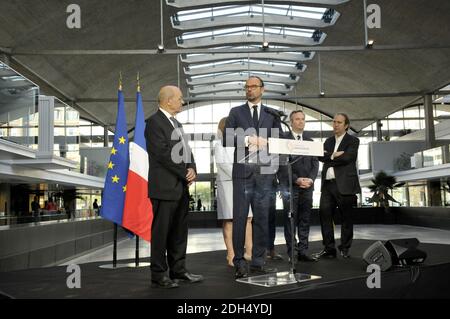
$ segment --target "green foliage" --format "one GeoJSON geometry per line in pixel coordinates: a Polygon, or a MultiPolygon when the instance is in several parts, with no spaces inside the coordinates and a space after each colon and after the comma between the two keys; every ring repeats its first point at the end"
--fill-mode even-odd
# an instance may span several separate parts
{"type": "Polygon", "coordinates": [[[373,184],[369,188],[373,193],[373,195],[369,202],[376,203],[378,207],[389,207],[389,200],[394,202],[399,203],[398,201],[394,199],[390,194],[389,196],[389,191],[397,187],[401,187],[406,183],[402,182],[397,184],[395,177],[387,174],[383,171],[381,171],[376,174],[374,179],[371,180],[373,184]]]}

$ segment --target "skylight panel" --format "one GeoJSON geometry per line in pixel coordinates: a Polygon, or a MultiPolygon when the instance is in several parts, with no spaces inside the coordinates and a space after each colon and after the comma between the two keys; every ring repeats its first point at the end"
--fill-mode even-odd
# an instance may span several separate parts
{"type": "MultiPolygon", "coordinates": [[[[179,11],[174,18],[178,21],[182,22],[208,18],[212,19],[216,17],[226,16],[230,17],[239,16],[261,16],[263,11],[262,5],[258,4],[252,5],[243,5],[225,6],[179,11]]],[[[276,15],[307,18],[320,20],[327,9],[318,7],[295,6],[291,5],[266,5],[264,7],[264,15],[276,15]]]]}
{"type": "Polygon", "coordinates": [[[237,72],[221,72],[219,73],[214,73],[198,75],[193,75],[189,77],[192,79],[200,79],[210,77],[216,77],[230,75],[237,75],[241,73],[237,72]]]}
{"type": "MultiPolygon", "coordinates": [[[[179,8],[191,8],[200,7],[209,5],[231,4],[229,3],[237,4],[241,4],[246,5],[250,1],[246,0],[216,0],[213,2],[210,0],[166,0],[166,4],[172,7],[179,8]]],[[[309,0],[306,2],[322,5],[337,5],[348,2],[350,0],[309,0]]],[[[303,7],[305,0],[291,0],[290,3],[298,5],[303,7]]],[[[283,4],[287,2],[284,0],[272,0],[271,3],[278,3],[283,4]]]]}
{"type": "Polygon", "coordinates": [[[296,62],[283,61],[267,60],[244,59],[234,59],[232,60],[219,61],[215,62],[202,64],[190,64],[189,67],[191,69],[214,67],[222,65],[239,64],[241,64],[240,65],[249,63],[252,64],[257,64],[275,66],[280,66],[293,67],[298,66],[296,62]]]}
{"type": "Polygon", "coordinates": [[[217,29],[210,31],[186,32],[182,34],[181,38],[184,40],[201,38],[210,37],[216,37],[232,35],[262,34],[265,32],[266,34],[283,35],[287,35],[301,37],[312,37],[315,31],[315,30],[301,28],[279,27],[266,27],[263,31],[263,28],[258,26],[250,26],[246,27],[239,27],[229,28],[217,29]]]}

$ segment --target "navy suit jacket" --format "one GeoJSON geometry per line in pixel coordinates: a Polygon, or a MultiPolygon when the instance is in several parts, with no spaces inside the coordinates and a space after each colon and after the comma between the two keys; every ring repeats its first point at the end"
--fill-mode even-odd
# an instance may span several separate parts
{"type": "Polygon", "coordinates": [[[245,158],[248,154],[248,149],[245,145],[245,136],[250,136],[253,134],[266,138],[273,137],[280,137],[276,135],[282,133],[280,120],[265,110],[270,109],[262,104],[261,107],[259,116],[258,127],[255,128],[249,106],[247,103],[231,109],[225,125],[225,137],[223,140],[223,146],[235,147],[233,170],[233,178],[247,178],[252,174],[253,170],[246,169],[245,158]],[[271,131],[275,128],[274,132],[271,131]]]}
{"type": "Polygon", "coordinates": [[[339,146],[337,151],[344,151],[344,154],[332,160],[331,156],[334,150],[336,140],[334,136],[327,138],[324,144],[324,156],[318,159],[324,163],[322,171],[322,189],[323,189],[327,171],[330,166],[334,168],[336,182],[339,193],[343,195],[354,195],[360,193],[361,191],[356,165],[358,150],[360,142],[358,138],[350,135],[346,133],[339,146]]]}
{"type": "Polygon", "coordinates": [[[172,148],[177,146],[178,143],[181,143],[181,139],[171,139],[174,128],[168,118],[159,110],[147,119],[146,123],[145,134],[147,149],[149,160],[148,189],[148,195],[150,199],[169,200],[179,200],[183,193],[183,188],[187,188],[187,183],[186,176],[188,167],[196,170],[194,158],[188,144],[187,146],[191,156],[189,163],[177,163],[172,160],[172,148]]]}
{"type": "MultiPolygon", "coordinates": [[[[292,166],[292,182],[294,190],[300,190],[300,189],[295,182],[299,177],[308,178],[312,179],[314,182],[318,174],[319,164],[317,157],[313,156],[290,156],[289,161],[293,163],[292,166]]],[[[287,166],[283,164],[280,168],[278,176],[280,183],[284,187],[288,187],[288,177],[287,166]]],[[[289,132],[285,134],[285,138],[290,139],[294,139],[294,136],[289,132]]],[[[310,138],[308,138],[303,132],[303,140],[308,141],[314,141],[310,138]]],[[[305,191],[313,191],[314,186],[307,189],[302,189],[305,191]]]]}

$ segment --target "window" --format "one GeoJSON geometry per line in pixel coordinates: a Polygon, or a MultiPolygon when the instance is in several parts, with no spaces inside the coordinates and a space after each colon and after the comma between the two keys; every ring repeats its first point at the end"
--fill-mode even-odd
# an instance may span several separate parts
{"type": "Polygon", "coordinates": [[[409,206],[412,207],[424,207],[428,206],[427,203],[426,185],[416,185],[414,186],[409,186],[409,201],[410,199],[409,206]]]}

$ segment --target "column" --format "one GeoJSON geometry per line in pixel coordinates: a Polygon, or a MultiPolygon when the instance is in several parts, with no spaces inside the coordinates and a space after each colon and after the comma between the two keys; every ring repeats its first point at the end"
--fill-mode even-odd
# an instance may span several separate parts
{"type": "MultiPolygon", "coordinates": [[[[435,135],[434,120],[432,99],[432,95],[427,93],[424,97],[425,123],[425,135],[426,149],[433,148],[437,146],[435,135]]],[[[442,204],[440,185],[440,181],[435,181],[427,180],[427,188],[428,206],[441,206],[442,204]]]]}
{"type": "Polygon", "coordinates": [[[427,93],[424,97],[425,124],[426,148],[427,149],[432,148],[436,146],[435,130],[434,125],[434,117],[433,112],[432,95],[427,93]]]}
{"type": "Polygon", "coordinates": [[[108,127],[107,125],[104,125],[104,147],[108,147],[109,145],[108,127]]]}
{"type": "Polygon", "coordinates": [[[377,141],[381,141],[383,140],[382,137],[382,125],[381,120],[377,120],[376,123],[376,133],[377,141]]]}
{"type": "Polygon", "coordinates": [[[38,150],[37,155],[40,157],[52,157],[54,148],[54,96],[40,96],[38,109],[39,115],[39,126],[38,130],[39,134],[38,143],[38,150]]]}

